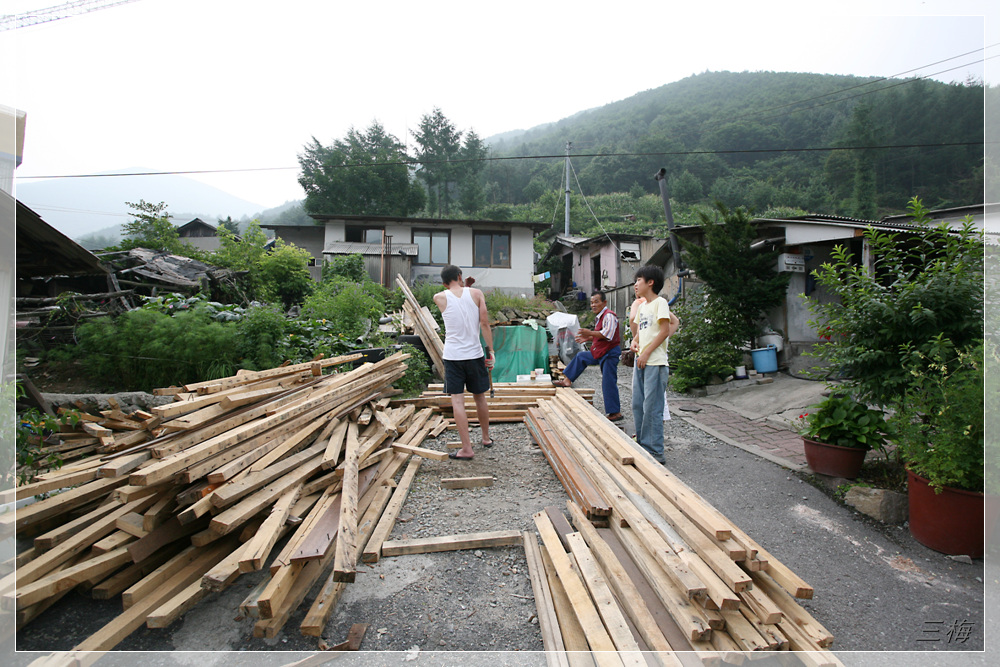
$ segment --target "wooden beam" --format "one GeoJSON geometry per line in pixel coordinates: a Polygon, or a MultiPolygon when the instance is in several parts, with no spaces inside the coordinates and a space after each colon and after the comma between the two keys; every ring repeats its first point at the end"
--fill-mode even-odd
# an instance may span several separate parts
{"type": "Polygon", "coordinates": [[[358,461],[359,453],[358,428],[357,423],[349,423],[345,453],[345,465],[339,517],[338,535],[335,546],[334,575],[335,581],[353,582],[355,578],[355,571],[358,523],[359,477],[358,461]]]}
{"type": "Polygon", "coordinates": [[[494,479],[492,476],[480,476],[478,477],[470,477],[448,478],[441,479],[440,483],[443,488],[452,489],[477,488],[482,487],[488,487],[493,485],[494,479]]]}
{"type": "Polygon", "coordinates": [[[391,532],[414,477],[421,464],[421,459],[412,457],[387,507],[366,546],[362,554],[362,561],[368,563],[377,562],[382,554],[382,546],[391,532]]]}
{"type": "Polygon", "coordinates": [[[382,556],[387,557],[392,556],[472,549],[519,545],[522,543],[521,531],[513,530],[503,530],[477,533],[450,535],[427,538],[405,540],[385,541],[382,548],[382,556]]]}

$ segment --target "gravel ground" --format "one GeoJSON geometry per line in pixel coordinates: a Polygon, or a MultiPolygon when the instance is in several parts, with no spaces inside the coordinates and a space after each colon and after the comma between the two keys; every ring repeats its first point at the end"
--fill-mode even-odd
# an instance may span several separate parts
{"type": "MultiPolygon", "coordinates": [[[[666,426],[667,466],[817,589],[816,599],[803,604],[836,636],[838,650],[982,649],[987,628],[984,612],[983,563],[961,564],[917,545],[905,530],[869,522],[788,471],[710,436],[675,413],[666,426]],[[970,619],[976,630],[966,645],[916,643],[927,622],[970,619]]],[[[522,548],[501,548],[384,558],[378,564],[360,566],[356,582],[347,588],[323,635],[329,645],[343,641],[353,623],[369,623],[362,650],[400,653],[369,654],[363,664],[389,663],[447,655],[451,664],[542,664],[536,652],[543,648],[522,548]]],[[[474,444],[476,458],[470,462],[424,460],[390,539],[400,539],[504,529],[533,530],[532,515],[547,506],[565,507],[566,494],[522,424],[498,424],[490,429],[496,445],[488,450],[474,444]],[[440,487],[442,477],[493,475],[493,487],[449,491],[440,487]]],[[[264,573],[243,576],[228,591],[208,597],[167,630],[136,630],[118,649],[134,651],[314,651],[318,641],[300,635],[298,628],[308,605],[295,612],[281,634],[271,641],[252,638],[252,620],[238,617],[238,605],[264,573]]],[[[119,613],[117,602],[97,602],[73,592],[17,636],[18,650],[67,650],[119,613]]],[[[619,367],[619,384],[627,434],[632,434],[630,368],[619,367]]],[[[595,406],[603,412],[599,370],[591,367],[577,381],[575,386],[595,388],[595,406]]],[[[441,450],[456,434],[448,432],[423,446],[441,450]]],[[[224,665],[230,658],[220,652],[211,661],[224,665]]],[[[964,653],[963,664],[978,664],[969,653],[964,653]]],[[[473,428],[473,443],[479,443],[478,429],[473,428]]],[[[185,665],[182,653],[172,656],[185,665]]]]}

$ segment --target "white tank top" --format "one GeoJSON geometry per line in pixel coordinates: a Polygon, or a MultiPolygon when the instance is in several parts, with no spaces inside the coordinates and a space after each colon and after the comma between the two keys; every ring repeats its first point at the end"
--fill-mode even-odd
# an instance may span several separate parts
{"type": "Polygon", "coordinates": [[[480,340],[480,318],[479,307],[472,297],[468,287],[464,287],[461,298],[457,297],[450,289],[446,289],[446,307],[443,313],[446,334],[442,357],[447,360],[457,361],[479,358],[485,356],[480,340]]]}

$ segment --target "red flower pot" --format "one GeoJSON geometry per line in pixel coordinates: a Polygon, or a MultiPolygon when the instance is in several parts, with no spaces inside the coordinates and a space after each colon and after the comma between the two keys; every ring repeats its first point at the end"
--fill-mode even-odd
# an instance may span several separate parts
{"type": "Polygon", "coordinates": [[[839,446],[815,441],[802,437],[806,460],[810,468],[815,472],[827,475],[852,479],[858,477],[867,453],[867,449],[839,446]]]}
{"type": "Polygon", "coordinates": [[[927,480],[908,470],[909,531],[917,541],[933,550],[952,555],[967,555],[973,558],[982,558],[984,550],[984,494],[942,486],[940,494],[930,487],[927,480]]]}

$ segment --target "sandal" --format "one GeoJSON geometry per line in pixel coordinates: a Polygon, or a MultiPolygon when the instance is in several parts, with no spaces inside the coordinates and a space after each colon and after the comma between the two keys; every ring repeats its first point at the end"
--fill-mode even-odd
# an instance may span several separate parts
{"type": "Polygon", "coordinates": [[[458,456],[458,450],[448,453],[448,459],[459,460],[464,460],[469,461],[473,460],[474,456],[465,457],[467,456],[458,456]]]}
{"type": "Polygon", "coordinates": [[[557,387],[567,388],[571,387],[571,382],[566,379],[552,380],[552,384],[557,387]]]}
{"type": "Polygon", "coordinates": [[[481,442],[482,446],[486,448],[491,448],[494,444],[494,440],[489,440],[491,441],[483,441],[481,442]]]}

